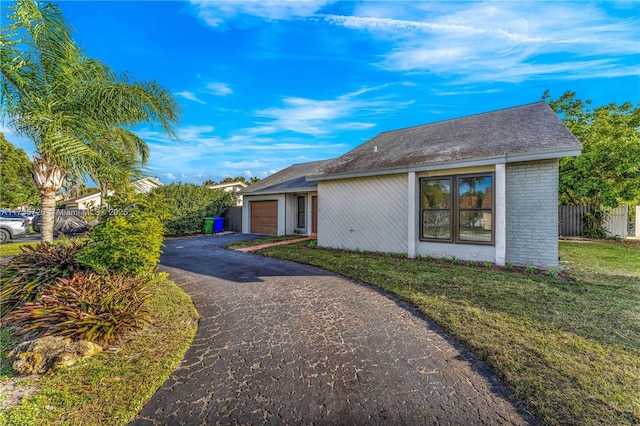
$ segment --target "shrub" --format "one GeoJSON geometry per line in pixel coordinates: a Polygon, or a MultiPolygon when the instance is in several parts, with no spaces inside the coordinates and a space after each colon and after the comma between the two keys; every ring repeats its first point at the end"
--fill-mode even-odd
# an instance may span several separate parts
{"type": "Polygon", "coordinates": [[[161,195],[167,200],[169,219],[165,222],[167,235],[177,236],[202,232],[204,217],[219,216],[230,206],[235,205],[237,195],[220,189],[213,189],[193,184],[177,183],[154,189],[153,193],[161,195]]]}
{"type": "Polygon", "coordinates": [[[39,298],[43,290],[54,284],[58,278],[67,278],[78,272],[89,271],[91,267],[81,264],[78,258],[81,252],[86,246],[86,242],[78,242],[73,241],[63,244],[42,243],[35,246],[21,246],[22,253],[14,256],[5,267],[0,275],[0,317],[4,317],[9,312],[24,302],[30,302],[39,298]]]}
{"type": "Polygon", "coordinates": [[[89,240],[87,246],[79,257],[80,260],[103,274],[113,274],[136,275],[149,273],[158,262],[160,257],[164,232],[163,220],[167,218],[165,200],[157,194],[140,194],[134,197],[128,195],[121,199],[111,199],[112,208],[102,213],[99,224],[89,233],[89,240]]]}
{"type": "Polygon", "coordinates": [[[58,278],[55,284],[44,288],[37,300],[24,303],[12,311],[6,318],[16,330],[15,334],[35,333],[39,335],[67,336],[76,339],[84,339],[99,343],[107,343],[121,337],[123,332],[143,327],[149,314],[145,307],[145,302],[150,295],[147,289],[149,281],[146,277],[105,276],[91,273],[89,274],[75,274],[70,278],[58,278]]]}
{"type": "Polygon", "coordinates": [[[609,217],[609,213],[600,205],[596,205],[592,210],[585,213],[583,217],[583,236],[587,238],[598,239],[606,238],[607,232],[603,225],[609,217]]]}
{"type": "Polygon", "coordinates": [[[535,270],[532,266],[527,265],[525,268],[525,273],[529,273],[532,274],[536,271],[535,270]]]}

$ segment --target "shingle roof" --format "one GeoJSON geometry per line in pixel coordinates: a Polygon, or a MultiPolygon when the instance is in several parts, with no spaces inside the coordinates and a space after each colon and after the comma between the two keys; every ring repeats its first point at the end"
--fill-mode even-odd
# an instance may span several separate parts
{"type": "Polygon", "coordinates": [[[313,181],[306,181],[305,177],[311,174],[318,173],[322,166],[326,165],[330,160],[317,161],[292,165],[276,173],[258,181],[252,184],[248,187],[238,192],[239,194],[246,195],[258,193],[267,193],[288,192],[300,189],[313,189],[317,188],[317,182],[313,181]]]}
{"type": "Polygon", "coordinates": [[[504,157],[514,156],[544,152],[550,158],[557,158],[569,155],[577,155],[581,149],[580,143],[544,101],[531,104],[429,124],[382,133],[365,143],[326,164],[314,177],[322,178],[328,175],[355,174],[376,171],[417,168],[446,163],[464,162],[479,158],[504,157]]]}

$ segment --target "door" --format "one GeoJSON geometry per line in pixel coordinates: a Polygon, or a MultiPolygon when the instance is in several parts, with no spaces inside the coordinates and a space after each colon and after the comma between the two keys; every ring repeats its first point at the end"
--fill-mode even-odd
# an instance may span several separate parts
{"type": "Polygon", "coordinates": [[[251,201],[251,233],[276,235],[278,230],[278,201],[251,201]]]}

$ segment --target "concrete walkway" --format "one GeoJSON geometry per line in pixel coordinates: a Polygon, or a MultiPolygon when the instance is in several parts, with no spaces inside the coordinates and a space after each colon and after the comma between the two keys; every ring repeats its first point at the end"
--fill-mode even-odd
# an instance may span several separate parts
{"type": "Polygon", "coordinates": [[[407,305],[369,286],[311,267],[240,252],[223,250],[222,244],[250,236],[224,235],[167,241],[162,260],[163,269],[192,297],[201,316],[198,332],[182,363],[129,425],[271,424],[360,425],[370,424],[411,425],[466,425],[531,424],[533,420],[517,408],[496,376],[485,366],[440,331],[433,324],[407,305]]]}
{"type": "Polygon", "coordinates": [[[256,245],[237,249],[237,251],[243,252],[247,253],[265,248],[296,243],[306,241],[314,240],[317,237],[308,236],[310,237],[304,237],[293,239],[269,243],[260,244],[256,245]]]}

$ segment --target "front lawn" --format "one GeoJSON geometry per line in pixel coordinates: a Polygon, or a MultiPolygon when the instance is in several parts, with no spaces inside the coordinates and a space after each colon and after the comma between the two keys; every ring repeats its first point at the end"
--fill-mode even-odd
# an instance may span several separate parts
{"type": "Polygon", "coordinates": [[[20,247],[27,245],[37,245],[39,242],[27,241],[20,242],[13,242],[0,244],[0,257],[6,257],[15,255],[21,253],[20,247]]]}
{"type": "MultiPolygon", "coordinates": [[[[0,411],[0,425],[123,425],[129,422],[178,365],[193,339],[197,328],[197,313],[190,298],[171,281],[164,279],[154,283],[150,308],[152,315],[151,326],[137,333],[114,354],[101,353],[71,367],[63,368],[38,380],[27,378],[23,380],[23,386],[36,386],[38,391],[15,407],[0,411]]],[[[12,378],[6,362],[0,372],[0,386],[12,378]]],[[[0,343],[11,344],[6,338],[6,331],[0,330],[0,343]]],[[[7,347],[0,349],[0,356],[4,357],[7,347]]]]}
{"type": "Polygon", "coordinates": [[[307,242],[262,249],[259,254],[310,264],[380,287],[413,304],[446,331],[489,364],[545,424],[604,425],[640,424],[640,247],[636,244],[609,242],[560,242],[563,269],[573,278],[573,282],[551,277],[503,272],[475,267],[452,266],[378,255],[310,248],[307,242]]]}

